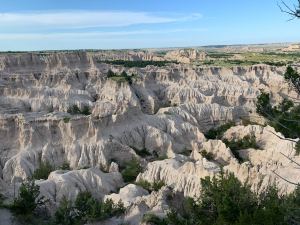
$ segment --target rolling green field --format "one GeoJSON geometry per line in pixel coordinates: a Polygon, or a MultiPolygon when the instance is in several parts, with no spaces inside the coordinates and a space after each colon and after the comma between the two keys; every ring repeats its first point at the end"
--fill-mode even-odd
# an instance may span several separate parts
{"type": "Polygon", "coordinates": [[[240,65],[243,66],[259,64],[265,64],[273,66],[286,66],[295,63],[300,63],[300,52],[286,53],[267,52],[261,53],[252,52],[242,53],[233,53],[213,52],[208,52],[206,61],[200,62],[195,62],[196,65],[209,65],[227,67],[240,65]]]}

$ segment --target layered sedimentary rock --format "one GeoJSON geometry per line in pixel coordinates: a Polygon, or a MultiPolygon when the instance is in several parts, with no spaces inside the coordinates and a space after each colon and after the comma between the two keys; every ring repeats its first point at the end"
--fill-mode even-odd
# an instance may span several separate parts
{"type": "MultiPolygon", "coordinates": [[[[238,122],[243,119],[262,121],[255,112],[256,99],[262,89],[271,94],[273,104],[277,104],[285,97],[299,98],[283,78],[285,68],[262,65],[229,68],[211,67],[198,67],[187,64],[169,64],[163,67],[148,66],[144,68],[125,68],[98,62],[110,59],[143,60],[158,60],[153,56],[146,56],[141,53],[138,59],[136,54],[94,52],[39,53],[0,54],[0,191],[9,196],[13,186],[25,179],[30,178],[42,162],[49,162],[57,171],[52,172],[46,180],[36,181],[41,187],[41,192],[49,198],[54,205],[64,196],[74,199],[79,191],[91,191],[96,198],[124,199],[130,209],[124,218],[136,225],[147,211],[163,214],[166,209],[165,198],[169,188],[180,192],[187,196],[195,197],[199,196],[201,188],[200,178],[217,174],[221,167],[233,173],[242,181],[248,180],[254,190],[260,190],[273,182],[277,182],[282,192],[291,192],[294,187],[280,178],[278,175],[297,182],[300,178],[296,168],[286,156],[299,162],[299,157],[295,156],[294,141],[284,140],[282,136],[270,127],[256,126],[235,126],[223,134],[226,139],[241,138],[252,133],[256,137],[260,150],[246,149],[241,151],[241,156],[246,162],[239,162],[221,140],[207,140],[203,134],[211,128],[228,121],[238,122]],[[153,182],[161,180],[169,187],[150,194],[136,186],[129,185],[118,191],[124,184],[118,168],[124,168],[132,158],[138,158],[145,169],[136,180],[147,180],[153,182]],[[133,74],[132,83],[116,81],[107,77],[108,69],[120,74],[124,70],[129,74],[133,74]],[[75,115],[68,113],[68,109],[75,105],[81,110],[86,106],[90,109],[91,115],[75,115]],[[200,153],[203,149],[213,154],[215,160],[206,160],[200,153]],[[71,171],[62,171],[58,168],[65,163],[69,163],[71,171]],[[141,155],[146,152],[153,156],[150,161],[141,155]],[[66,189],[73,191],[70,195],[66,194],[66,189]],[[168,159],[157,160],[163,157],[168,159]]],[[[186,57],[192,60],[202,58],[201,54],[190,52],[186,57]]]]}

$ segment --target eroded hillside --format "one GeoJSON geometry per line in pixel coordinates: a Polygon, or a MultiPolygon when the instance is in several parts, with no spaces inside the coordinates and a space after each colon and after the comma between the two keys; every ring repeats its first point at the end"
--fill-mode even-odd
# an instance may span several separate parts
{"type": "MultiPolygon", "coordinates": [[[[12,199],[21,182],[35,176],[35,171],[46,162],[51,165],[53,172],[45,179],[36,179],[42,195],[49,199],[48,207],[53,213],[64,196],[71,200],[75,199],[78,193],[88,191],[97,199],[112,199],[117,203],[121,198],[127,210],[124,216],[107,221],[108,224],[117,224],[123,221],[138,225],[146,212],[163,215],[169,208],[166,198],[171,191],[181,191],[185,196],[198,197],[201,189],[200,178],[217,175],[222,169],[233,173],[243,182],[249,182],[253,190],[260,191],[275,182],[282,193],[294,191],[295,186],[283,180],[280,176],[297,183],[300,179],[299,168],[295,167],[285,155],[298,162],[300,158],[295,151],[295,142],[286,139],[269,126],[264,126],[264,119],[256,114],[256,100],[262,90],[271,93],[273,104],[280,103],[284,97],[300,98],[284,80],[285,67],[262,65],[226,67],[197,66],[172,62],[180,53],[167,54],[173,60],[161,67],[151,65],[143,68],[130,68],[102,63],[106,60],[166,60],[161,56],[155,56],[142,53],[117,57],[113,53],[83,52],[60,52],[42,54],[34,53],[0,54],[0,192],[8,198],[12,199]],[[224,140],[241,139],[250,135],[256,139],[257,149],[252,148],[242,149],[236,154],[226,144],[224,140]],[[136,159],[142,168],[136,179],[128,181],[121,173],[132,160],[136,159]],[[236,123],[231,128],[227,129],[219,140],[208,139],[205,135],[210,129],[229,122],[236,123]],[[162,182],[161,189],[150,193],[137,184],[144,181],[152,183],[162,182]],[[109,70],[116,75],[108,77],[109,70]]],[[[195,54],[193,59],[198,57],[203,58],[203,54],[195,54]]]]}

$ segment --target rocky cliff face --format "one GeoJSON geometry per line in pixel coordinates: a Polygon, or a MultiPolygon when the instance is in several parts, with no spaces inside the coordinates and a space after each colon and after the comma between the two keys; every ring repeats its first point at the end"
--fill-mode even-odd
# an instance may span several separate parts
{"type": "MultiPolygon", "coordinates": [[[[244,163],[240,163],[222,141],[206,140],[203,133],[214,126],[229,121],[239,121],[244,118],[260,120],[255,113],[255,103],[261,89],[270,92],[274,103],[279,103],[285,96],[298,97],[284,81],[282,75],[286,69],[262,65],[229,68],[209,67],[197,67],[189,65],[171,64],[161,68],[152,66],[128,69],[97,62],[110,58],[112,53],[107,54],[101,53],[72,52],[74,53],[38,53],[0,54],[0,191],[8,196],[12,196],[13,186],[25,179],[31,177],[42,161],[46,161],[58,168],[65,162],[69,163],[71,171],[53,171],[46,180],[36,181],[41,187],[42,194],[48,197],[54,205],[66,194],[71,200],[81,191],[90,191],[97,198],[106,198],[111,192],[115,192],[111,198],[116,199],[127,199],[129,210],[124,219],[136,225],[146,211],[162,213],[167,209],[164,199],[167,192],[167,188],[150,195],[136,187],[126,186],[124,190],[116,193],[124,184],[118,168],[123,167],[134,157],[139,158],[144,166],[144,172],[139,175],[137,180],[162,181],[171,188],[192,197],[198,196],[201,189],[200,178],[218,173],[221,167],[234,173],[242,181],[248,180],[254,189],[259,190],[264,188],[271,182],[277,182],[282,191],[291,191],[294,187],[276,176],[273,171],[291,180],[300,181],[300,174],[281,153],[299,161],[299,157],[295,156],[294,142],[282,139],[272,128],[255,125],[233,127],[225,133],[226,138],[242,137],[248,134],[254,134],[258,141],[260,150],[247,149],[243,151],[244,163]],[[120,74],[124,70],[129,74],[135,74],[132,84],[117,81],[106,76],[109,69],[120,74]],[[85,106],[90,109],[91,115],[72,115],[66,111],[75,104],[81,111],[85,106]],[[153,156],[169,158],[161,161],[141,157],[141,150],[146,151],[153,156]],[[199,152],[204,149],[213,154],[215,160],[206,160],[199,152]],[[183,155],[187,150],[191,150],[188,156],[183,155]]],[[[119,59],[128,59],[128,55],[119,59]]]]}

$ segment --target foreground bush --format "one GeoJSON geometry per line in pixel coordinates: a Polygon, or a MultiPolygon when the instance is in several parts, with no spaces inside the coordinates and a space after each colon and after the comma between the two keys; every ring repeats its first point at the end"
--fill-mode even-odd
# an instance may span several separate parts
{"type": "Polygon", "coordinates": [[[44,206],[46,202],[45,198],[38,195],[40,195],[39,186],[35,185],[34,181],[26,181],[21,184],[19,191],[19,196],[13,201],[12,205],[8,206],[17,216],[26,222],[28,222],[32,220],[34,215],[38,209],[44,206]]]}
{"type": "Polygon", "coordinates": [[[286,196],[280,196],[276,187],[271,186],[259,195],[252,192],[249,186],[243,184],[232,174],[226,175],[222,173],[219,177],[209,178],[202,179],[202,189],[201,196],[197,201],[187,197],[181,207],[173,208],[168,214],[166,218],[162,220],[154,216],[150,216],[149,220],[152,224],[187,225],[273,225],[300,224],[300,187],[293,194],[286,196]]]}
{"type": "MultiPolygon", "coordinates": [[[[273,127],[274,127],[277,132],[281,132],[286,138],[300,138],[300,104],[296,105],[291,101],[285,98],[280,105],[273,107],[270,102],[270,95],[266,93],[262,92],[260,96],[258,96],[257,101],[256,108],[258,113],[268,119],[268,124],[273,127]]],[[[300,93],[300,76],[296,70],[289,66],[286,71],[284,75],[285,80],[291,85],[298,94],[300,93]]],[[[297,155],[300,152],[296,145],[297,155]]]]}
{"type": "Polygon", "coordinates": [[[89,192],[83,192],[78,195],[74,203],[70,202],[65,198],[61,201],[60,206],[56,212],[53,224],[62,225],[69,225],[84,224],[88,222],[96,221],[100,221],[111,218],[111,217],[118,216],[122,215],[125,211],[122,201],[115,205],[112,200],[107,200],[104,202],[96,200],[92,196],[89,192]]]}

